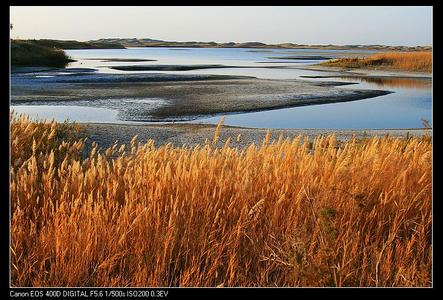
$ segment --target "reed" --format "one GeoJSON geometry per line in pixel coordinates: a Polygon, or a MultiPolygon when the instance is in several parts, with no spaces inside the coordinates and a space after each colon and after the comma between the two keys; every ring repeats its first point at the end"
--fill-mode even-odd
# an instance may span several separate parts
{"type": "Polygon", "coordinates": [[[152,140],[143,145],[134,139],[128,148],[116,144],[108,149],[101,149],[96,145],[85,155],[84,139],[73,138],[78,133],[76,127],[54,123],[34,122],[26,118],[11,117],[11,136],[12,142],[10,180],[11,208],[11,273],[13,286],[297,286],[430,286],[432,261],[431,217],[432,213],[432,145],[429,137],[403,139],[386,137],[339,143],[333,135],[319,137],[312,141],[301,137],[269,141],[240,150],[227,144],[217,148],[210,142],[195,148],[166,146],[156,147],[152,140]],[[57,132],[63,132],[64,138],[54,139],[57,132]]]}
{"type": "Polygon", "coordinates": [[[416,51],[414,52],[389,52],[376,54],[363,58],[344,58],[334,59],[320,64],[320,65],[337,67],[352,68],[361,68],[380,69],[421,72],[432,72],[432,51],[416,51]]]}

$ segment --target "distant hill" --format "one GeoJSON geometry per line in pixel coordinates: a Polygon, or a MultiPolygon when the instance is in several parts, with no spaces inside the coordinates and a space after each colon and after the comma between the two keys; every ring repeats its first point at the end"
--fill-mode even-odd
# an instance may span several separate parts
{"type": "Polygon", "coordinates": [[[66,50],[71,49],[124,49],[125,47],[121,44],[116,41],[111,42],[99,41],[93,41],[83,42],[72,40],[61,40],[43,39],[38,40],[30,40],[37,44],[48,47],[53,47],[66,50]]]}
{"type": "Polygon", "coordinates": [[[261,48],[265,49],[269,48],[286,49],[308,49],[341,50],[369,50],[392,51],[423,51],[432,50],[432,46],[417,46],[413,47],[405,46],[367,45],[306,45],[290,43],[270,44],[259,42],[245,42],[241,43],[231,42],[226,43],[190,41],[186,42],[168,41],[146,38],[102,38],[104,39],[92,40],[83,42],[72,40],[55,40],[51,39],[31,40],[27,40],[32,42],[37,45],[62,49],[123,49],[126,47],[168,47],[172,48],[176,47],[191,48],[261,48]]]}
{"type": "Polygon", "coordinates": [[[152,43],[163,42],[162,40],[158,40],[146,38],[142,39],[132,38],[104,38],[106,39],[101,39],[97,40],[89,41],[90,43],[111,44],[116,44],[123,45],[127,47],[142,47],[147,43],[152,43]]]}
{"type": "Polygon", "coordinates": [[[16,43],[32,43],[33,45],[37,45],[45,47],[61,49],[65,50],[74,49],[124,49],[125,47],[117,41],[108,42],[102,41],[93,41],[83,42],[72,40],[63,40],[43,39],[35,40],[37,39],[23,40],[15,39],[17,40],[12,40],[16,43]]]}
{"type": "Polygon", "coordinates": [[[134,38],[108,38],[106,39],[102,39],[89,41],[88,43],[117,44],[127,47],[178,47],[201,48],[270,48],[293,49],[319,49],[342,50],[370,50],[393,51],[421,51],[432,50],[432,46],[415,46],[411,47],[407,46],[366,45],[308,45],[289,43],[271,44],[267,44],[259,42],[247,42],[241,43],[231,42],[227,43],[205,42],[187,41],[189,42],[167,41],[145,38],[140,39],[134,38]]]}

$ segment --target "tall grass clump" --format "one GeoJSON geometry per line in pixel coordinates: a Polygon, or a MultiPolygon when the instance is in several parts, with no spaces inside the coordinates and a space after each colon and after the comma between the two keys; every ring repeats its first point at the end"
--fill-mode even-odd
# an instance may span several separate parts
{"type": "Polygon", "coordinates": [[[41,66],[60,67],[64,67],[70,62],[74,61],[65,54],[64,50],[58,48],[41,45],[35,41],[31,40],[11,40],[11,66],[41,66]]]}
{"type": "Polygon", "coordinates": [[[322,65],[336,67],[353,68],[376,68],[406,71],[427,72],[432,72],[432,51],[416,51],[414,52],[390,52],[371,55],[365,58],[344,58],[334,59],[320,64],[322,65]]]}
{"type": "MultiPolygon", "coordinates": [[[[387,137],[338,143],[333,135],[319,137],[312,141],[299,136],[293,139],[266,140],[259,146],[252,145],[242,150],[232,147],[227,143],[219,149],[211,142],[192,148],[166,146],[156,147],[152,140],[143,145],[134,138],[128,147],[115,145],[107,150],[93,146],[86,158],[82,155],[84,140],[55,141],[52,137],[60,124],[36,122],[23,118],[11,118],[12,139],[10,188],[11,198],[11,273],[13,286],[330,286],[430,286],[432,261],[431,217],[432,167],[432,145],[429,137],[403,139],[387,137]]],[[[63,131],[73,131],[68,126],[63,131]]]]}

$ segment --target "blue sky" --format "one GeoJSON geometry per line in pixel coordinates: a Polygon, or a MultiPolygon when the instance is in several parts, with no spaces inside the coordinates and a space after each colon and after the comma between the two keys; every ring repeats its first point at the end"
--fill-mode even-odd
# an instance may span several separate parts
{"type": "Polygon", "coordinates": [[[354,7],[343,6],[327,7],[302,6],[282,7],[140,7],[36,7],[28,6],[16,7],[12,6],[10,10],[11,21],[14,26],[12,38],[44,38],[85,40],[120,37],[125,38],[149,38],[179,41],[198,41],[235,42],[258,41],[268,43],[278,43],[289,42],[301,44],[355,44],[414,45],[432,45],[432,7],[403,7],[399,6],[365,7],[360,6],[354,7]]]}

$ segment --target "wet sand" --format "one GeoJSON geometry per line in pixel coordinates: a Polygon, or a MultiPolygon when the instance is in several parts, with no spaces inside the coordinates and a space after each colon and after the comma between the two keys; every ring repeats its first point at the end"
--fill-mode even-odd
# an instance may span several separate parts
{"type": "MultiPolygon", "coordinates": [[[[88,123],[83,125],[85,126],[85,133],[88,138],[87,142],[88,148],[94,142],[104,149],[113,145],[116,140],[120,144],[129,144],[132,138],[136,135],[139,142],[144,143],[150,139],[154,140],[156,147],[170,143],[177,147],[186,146],[193,147],[204,144],[206,140],[212,141],[216,125],[196,124],[177,124],[155,125],[132,125],[88,123]]],[[[344,141],[352,139],[352,137],[361,138],[376,136],[382,137],[386,135],[397,137],[432,135],[432,130],[428,129],[402,129],[366,130],[346,130],[324,129],[269,129],[271,136],[270,142],[278,139],[281,133],[284,138],[291,138],[301,135],[308,137],[311,140],[320,135],[335,134],[338,140],[344,141]]],[[[220,130],[219,140],[216,146],[221,146],[225,144],[226,140],[230,138],[232,146],[243,148],[249,146],[252,142],[256,145],[261,145],[266,135],[268,129],[245,128],[241,127],[223,126],[220,130]]]]}
{"type": "MultiPolygon", "coordinates": [[[[128,65],[126,66],[110,66],[111,69],[127,71],[182,71],[197,70],[209,69],[232,68],[240,68],[239,66],[217,65],[128,65]]],[[[246,68],[245,66],[241,68],[246,68]]]]}
{"type": "Polygon", "coordinates": [[[205,75],[182,75],[158,73],[128,74],[92,74],[83,73],[62,76],[48,77],[39,77],[23,75],[11,76],[11,103],[31,104],[29,103],[76,105],[117,109],[122,120],[131,121],[156,121],[189,120],[202,116],[209,116],[225,113],[249,112],[308,105],[351,101],[380,96],[391,92],[383,90],[342,89],[334,87],[351,83],[347,82],[317,82],[305,80],[268,80],[245,76],[205,75]],[[131,99],[132,104],[128,106],[122,99],[131,99]]]}
{"type": "MultiPolygon", "coordinates": [[[[316,104],[351,101],[384,95],[391,92],[382,90],[340,89],[336,86],[354,84],[353,82],[293,80],[268,80],[247,76],[171,74],[159,73],[125,74],[109,74],[91,73],[92,69],[77,68],[68,71],[57,69],[30,70],[31,73],[15,73],[11,78],[11,103],[35,104],[35,102],[42,104],[78,105],[118,109],[121,120],[138,121],[165,121],[188,120],[201,116],[209,116],[225,113],[247,112],[316,104]],[[131,99],[130,105],[121,99],[131,99]],[[53,75],[64,71],[65,75],[53,75]]],[[[116,140],[127,145],[136,134],[140,143],[152,138],[158,146],[170,143],[176,146],[192,146],[200,145],[213,138],[215,125],[191,124],[183,124],[133,125],[84,123],[88,147],[95,141],[103,149],[113,145],[116,140]]],[[[354,135],[358,138],[389,135],[398,137],[432,135],[432,131],[423,129],[349,130],[319,129],[270,129],[271,141],[279,138],[281,133],[285,137],[292,138],[300,134],[312,139],[319,135],[334,133],[339,140],[350,140],[354,135]]],[[[221,130],[218,146],[223,145],[231,137],[231,145],[243,148],[253,143],[257,145],[261,144],[268,129],[245,128],[229,126],[224,126],[221,130]]],[[[335,71],[338,76],[323,76],[327,78],[332,77],[399,77],[430,78],[412,74],[395,72],[351,71],[327,67],[311,66],[303,69],[325,71],[335,71]]]]}

